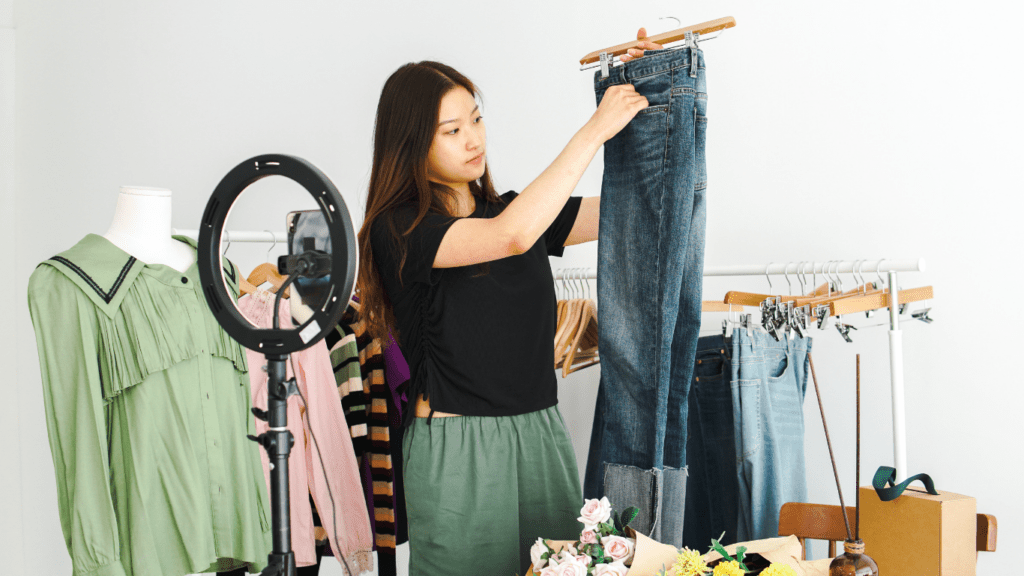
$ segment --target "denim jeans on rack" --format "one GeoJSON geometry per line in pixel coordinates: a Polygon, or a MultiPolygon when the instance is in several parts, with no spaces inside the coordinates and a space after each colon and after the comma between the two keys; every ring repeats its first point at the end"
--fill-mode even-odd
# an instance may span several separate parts
{"type": "Polygon", "coordinates": [[[697,48],[657,51],[612,70],[608,79],[594,78],[598,105],[609,87],[628,83],[649,100],[649,107],[641,111],[620,133],[605,143],[598,254],[599,337],[601,376],[584,488],[588,499],[606,495],[617,510],[633,505],[641,510],[632,527],[665,543],[681,544],[686,478],[687,401],[700,322],[706,205],[705,135],[707,102],[703,53],[697,48]]]}
{"type": "Polygon", "coordinates": [[[736,454],[738,462],[739,510],[736,538],[728,541],[745,541],[778,536],[778,518],[782,505],[787,502],[805,502],[807,493],[805,468],[803,403],[809,371],[810,338],[784,339],[778,342],[764,332],[738,329],[732,335],[732,397],[736,454]]]}
{"type": "Polygon", "coordinates": [[[702,551],[708,547],[712,538],[719,539],[725,532],[724,543],[736,543],[739,490],[738,486],[732,392],[731,341],[721,335],[700,338],[697,345],[696,362],[688,400],[689,417],[687,447],[687,461],[688,479],[686,487],[683,538],[683,546],[702,551]]]}

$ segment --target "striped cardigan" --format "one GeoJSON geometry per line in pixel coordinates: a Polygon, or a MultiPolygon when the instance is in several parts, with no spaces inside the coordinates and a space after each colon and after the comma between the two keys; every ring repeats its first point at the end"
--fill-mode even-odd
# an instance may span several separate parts
{"type": "Polygon", "coordinates": [[[370,337],[362,322],[356,322],[353,309],[349,308],[336,328],[327,338],[339,394],[353,440],[353,446],[360,464],[366,498],[374,530],[375,549],[378,553],[379,575],[386,576],[396,573],[395,558],[396,546],[408,540],[400,475],[401,451],[401,426],[391,392],[385,377],[385,363],[380,342],[370,337]]]}

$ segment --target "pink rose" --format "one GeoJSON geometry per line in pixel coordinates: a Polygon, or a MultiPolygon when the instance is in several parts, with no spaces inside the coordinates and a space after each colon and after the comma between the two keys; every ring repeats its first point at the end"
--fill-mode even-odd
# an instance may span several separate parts
{"type": "Polygon", "coordinates": [[[607,522],[611,516],[611,505],[606,496],[599,500],[593,499],[585,500],[585,504],[581,510],[581,516],[577,519],[589,529],[595,529],[600,524],[607,522]]]}
{"type": "Polygon", "coordinates": [[[622,562],[614,562],[610,564],[597,564],[593,573],[594,576],[626,576],[628,569],[622,562]]]}
{"type": "Polygon", "coordinates": [[[580,538],[580,544],[598,544],[597,533],[593,530],[587,529],[582,532],[580,538]]]}
{"type": "Polygon", "coordinates": [[[604,547],[606,554],[618,562],[627,563],[631,561],[634,553],[635,542],[634,540],[618,536],[606,536],[601,539],[601,543],[604,547]]]}

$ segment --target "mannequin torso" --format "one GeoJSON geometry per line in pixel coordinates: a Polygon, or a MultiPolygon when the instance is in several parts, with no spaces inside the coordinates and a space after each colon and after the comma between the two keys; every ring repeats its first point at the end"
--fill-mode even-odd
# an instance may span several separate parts
{"type": "Polygon", "coordinates": [[[119,248],[147,264],[162,264],[184,273],[195,261],[195,254],[191,247],[172,238],[171,215],[171,191],[166,189],[129,186],[121,186],[113,220],[108,230],[103,236],[119,248]]]}

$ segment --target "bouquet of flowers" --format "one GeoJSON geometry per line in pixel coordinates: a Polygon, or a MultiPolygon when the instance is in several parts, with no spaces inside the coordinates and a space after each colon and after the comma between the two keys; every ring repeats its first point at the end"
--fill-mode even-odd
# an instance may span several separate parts
{"type": "MultiPolygon", "coordinates": [[[[712,539],[712,545],[708,555],[713,551],[721,555],[721,559],[708,563],[706,557],[698,552],[685,547],[679,551],[672,573],[676,576],[742,576],[757,571],[748,567],[745,562],[747,547],[739,546],[736,550],[736,557],[731,556],[717,539],[712,539]]],[[[789,565],[778,563],[773,563],[758,573],[762,576],[796,576],[796,571],[789,565]]],[[[658,576],[667,576],[664,567],[658,576]]]]}
{"type": "Polygon", "coordinates": [[[638,508],[629,507],[620,515],[614,512],[607,498],[598,499],[586,500],[578,519],[583,525],[579,539],[557,553],[540,537],[531,549],[531,557],[534,572],[540,576],[625,576],[632,561],[637,540],[629,535],[633,533],[628,527],[638,513],[638,508]]]}

